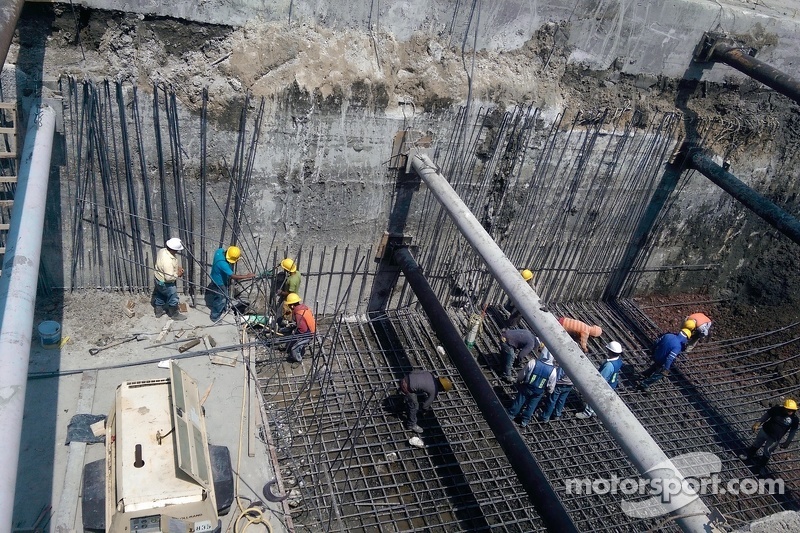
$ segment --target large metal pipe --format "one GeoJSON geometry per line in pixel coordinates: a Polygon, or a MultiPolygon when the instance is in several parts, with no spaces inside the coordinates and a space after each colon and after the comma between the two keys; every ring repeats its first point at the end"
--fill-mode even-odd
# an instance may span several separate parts
{"type": "Polygon", "coordinates": [[[660,507],[671,514],[684,531],[699,532],[711,530],[710,511],[688,484],[683,476],[616,393],[599,374],[595,367],[560,325],[552,314],[543,310],[539,296],[522,278],[516,268],[486,231],[443,176],[439,174],[436,165],[424,154],[414,151],[410,155],[412,167],[443,206],[468,242],[481,257],[498,282],[536,333],[545,343],[597,414],[608,431],[643,477],[650,480],[653,486],[663,487],[660,507]]]}
{"type": "Polygon", "coordinates": [[[736,69],[799,103],[800,103],[800,82],[791,76],[746,53],[741,47],[729,42],[716,42],[711,51],[711,59],[724,63],[736,69]]]}
{"type": "Polygon", "coordinates": [[[0,2],[0,32],[0,71],[5,63],[10,46],[21,11],[24,4],[24,0],[11,0],[9,1],[0,2]]]}
{"type": "Polygon", "coordinates": [[[402,247],[394,252],[393,256],[426,313],[439,340],[450,356],[462,379],[471,393],[533,504],[549,531],[577,531],[577,529],[524,441],[508,416],[506,410],[487,381],[458,331],[452,323],[408,248],[402,247]]]}
{"type": "Polygon", "coordinates": [[[31,112],[18,175],[18,181],[0,282],[0,399],[0,451],[0,531],[11,531],[27,379],[46,204],[56,113],[50,106],[43,106],[31,112]]]}
{"type": "Polygon", "coordinates": [[[695,169],[720,187],[760,217],[796,243],[800,245],[800,222],[792,215],[768,199],[759,194],[736,177],[715,163],[698,149],[690,149],[687,160],[689,168],[695,169]]]}

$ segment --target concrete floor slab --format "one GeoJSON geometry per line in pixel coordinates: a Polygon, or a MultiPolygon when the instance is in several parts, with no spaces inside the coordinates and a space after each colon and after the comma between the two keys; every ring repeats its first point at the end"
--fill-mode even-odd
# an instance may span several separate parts
{"type": "MultiPolygon", "coordinates": [[[[31,352],[28,384],[15,505],[14,527],[30,528],[41,515],[51,531],[82,531],[80,494],[83,464],[104,457],[104,444],[66,443],[68,424],[74,415],[84,413],[108,415],[117,386],[124,381],[165,378],[169,371],[158,366],[158,361],[180,356],[179,364],[197,383],[200,396],[208,395],[204,404],[209,443],[228,446],[235,475],[239,472],[238,491],[242,508],[257,500],[263,501],[262,487],[275,477],[269,450],[262,437],[266,432],[260,429],[265,423],[256,386],[248,387],[249,375],[239,347],[220,354],[235,362],[235,366],[212,363],[203,343],[183,353],[177,349],[193,338],[211,334],[219,347],[240,345],[241,333],[230,314],[220,324],[212,325],[204,308],[188,309],[188,320],[174,323],[172,329],[160,342],[172,341],[178,332],[180,342],[152,349],[168,317],[155,318],[149,306],[136,301],[134,318],[125,317],[123,308],[129,296],[121,294],[89,309],[75,301],[87,296],[67,295],[63,307],[66,311],[62,317],[47,316],[61,322],[63,346],[59,349],[44,349],[35,337],[31,352]],[[145,333],[142,338],[103,350],[93,356],[88,353],[99,339],[106,339],[109,345],[126,338],[133,333],[145,333]]],[[[270,512],[265,514],[273,531],[285,530],[281,517],[284,511],[281,504],[270,504],[270,512]]],[[[223,531],[231,528],[241,513],[236,500],[229,514],[222,519],[223,531]]]]}

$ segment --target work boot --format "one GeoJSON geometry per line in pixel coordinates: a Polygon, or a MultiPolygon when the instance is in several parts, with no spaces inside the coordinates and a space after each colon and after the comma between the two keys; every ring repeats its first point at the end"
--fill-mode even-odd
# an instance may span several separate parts
{"type": "Polygon", "coordinates": [[[422,434],[424,430],[419,425],[415,425],[408,428],[410,429],[410,430],[418,434],[422,434]]]}
{"type": "Polygon", "coordinates": [[[156,318],[158,318],[162,317],[165,313],[163,307],[159,306],[158,307],[154,306],[154,314],[156,318]]]}
{"type": "Polygon", "coordinates": [[[502,380],[507,383],[513,383],[514,381],[513,377],[511,374],[507,374],[502,376],[502,380]]]}
{"type": "Polygon", "coordinates": [[[169,317],[173,320],[178,321],[182,321],[187,319],[187,316],[184,315],[180,313],[177,307],[177,306],[173,307],[169,307],[167,313],[169,317]]]}
{"type": "Polygon", "coordinates": [[[592,417],[592,415],[587,413],[584,411],[581,412],[576,414],[576,418],[581,419],[587,419],[592,417]]]}

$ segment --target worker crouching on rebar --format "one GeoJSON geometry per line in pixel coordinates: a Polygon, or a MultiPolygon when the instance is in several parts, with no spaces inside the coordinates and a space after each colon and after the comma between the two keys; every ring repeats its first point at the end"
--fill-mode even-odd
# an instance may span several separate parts
{"type": "Polygon", "coordinates": [[[649,388],[665,376],[669,375],[672,365],[681,352],[685,349],[688,342],[691,336],[690,330],[684,328],[678,333],[665,333],[658,338],[652,350],[653,364],[644,372],[644,378],[638,385],[639,390],[649,393],[649,388]]]}
{"type": "Polygon", "coordinates": [[[546,347],[542,349],[539,359],[531,359],[525,367],[518,373],[517,388],[517,393],[508,412],[509,417],[514,419],[519,415],[521,416],[520,427],[527,427],[546,389],[551,395],[554,391],[557,379],[557,374],[552,357],[546,347]]]}
{"type": "Polygon", "coordinates": [[[405,398],[407,409],[407,429],[419,434],[423,433],[423,429],[418,424],[418,413],[428,411],[436,398],[439,392],[449,392],[453,386],[452,381],[448,378],[435,376],[432,372],[421,370],[414,370],[400,380],[399,388],[405,398]]]}
{"type": "Polygon", "coordinates": [[[210,310],[210,318],[212,322],[218,322],[223,316],[227,308],[229,297],[229,288],[231,280],[247,280],[255,277],[254,273],[235,274],[232,266],[238,262],[241,256],[241,250],[236,246],[231,245],[227,249],[219,248],[214,254],[210,276],[211,282],[207,288],[205,296],[206,304],[210,310]]]}
{"type": "Polygon", "coordinates": [[[500,344],[501,352],[504,357],[503,362],[504,362],[502,379],[509,383],[514,383],[514,378],[512,372],[512,365],[520,366],[527,361],[527,358],[534,349],[539,347],[541,343],[537,337],[531,332],[525,329],[503,329],[501,332],[500,344]]]}
{"type": "Polygon", "coordinates": [[[302,361],[306,346],[310,343],[316,331],[316,323],[315,318],[310,308],[303,304],[299,295],[295,293],[289,293],[286,297],[285,301],[292,313],[292,317],[294,324],[289,330],[282,330],[283,333],[289,333],[295,337],[287,344],[288,357],[288,361],[298,363],[302,361]]]}
{"type": "Polygon", "coordinates": [[[172,238],[166,241],[164,248],[159,249],[156,258],[154,273],[155,285],[151,300],[156,318],[159,318],[165,314],[165,305],[168,316],[174,320],[186,320],[186,316],[178,311],[179,299],[177,288],[177,279],[183,276],[184,270],[178,261],[177,252],[184,249],[180,238],[172,238]]]}
{"type": "MultiPolygon", "coordinates": [[[[598,371],[612,389],[616,390],[619,382],[619,377],[623,362],[621,355],[623,350],[621,344],[616,341],[611,341],[606,346],[606,361],[599,367],[598,371]]],[[[587,402],[583,411],[576,414],[576,418],[583,419],[588,419],[595,415],[595,412],[587,402]]]]}
{"type": "Polygon", "coordinates": [[[780,445],[782,449],[788,448],[793,440],[800,421],[796,414],[798,406],[794,399],[786,399],[782,405],[776,405],[767,410],[752,428],[757,435],[752,445],[739,455],[740,459],[745,460],[752,459],[763,445],[763,450],[760,457],[761,467],[766,466],[773,452],[778,446],[782,438],[788,433],[787,440],[780,445]]]}

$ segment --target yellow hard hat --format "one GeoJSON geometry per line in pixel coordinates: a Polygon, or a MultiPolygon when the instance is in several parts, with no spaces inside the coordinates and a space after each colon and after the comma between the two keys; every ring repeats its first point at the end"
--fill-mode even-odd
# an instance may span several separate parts
{"type": "Polygon", "coordinates": [[[299,303],[302,301],[299,295],[295,293],[290,293],[285,297],[285,302],[287,305],[291,305],[299,303]]]}
{"type": "Polygon", "coordinates": [[[453,384],[452,382],[449,378],[445,377],[439,377],[438,380],[442,388],[445,392],[449,391],[453,388],[453,384]]]}
{"type": "Polygon", "coordinates": [[[695,319],[689,318],[687,319],[686,319],[683,325],[683,328],[688,329],[692,331],[697,328],[697,323],[695,319]]]}
{"type": "Polygon", "coordinates": [[[295,263],[292,259],[288,258],[286,258],[282,260],[280,264],[283,269],[290,273],[293,273],[297,271],[297,267],[295,263]]]}
{"type": "Polygon", "coordinates": [[[227,262],[234,264],[240,259],[241,255],[241,251],[239,247],[232,245],[227,248],[225,255],[227,262]]]}
{"type": "Polygon", "coordinates": [[[797,410],[798,408],[796,401],[792,399],[786,399],[783,405],[784,408],[788,410],[797,410]]]}
{"type": "Polygon", "coordinates": [[[684,328],[682,330],[681,328],[681,333],[683,333],[689,340],[691,337],[692,333],[689,329],[685,328],[684,328]]]}
{"type": "Polygon", "coordinates": [[[521,271],[522,278],[526,281],[530,281],[533,277],[534,275],[532,271],[528,269],[525,269],[521,271]]]}

